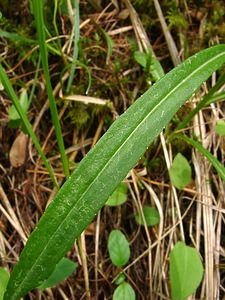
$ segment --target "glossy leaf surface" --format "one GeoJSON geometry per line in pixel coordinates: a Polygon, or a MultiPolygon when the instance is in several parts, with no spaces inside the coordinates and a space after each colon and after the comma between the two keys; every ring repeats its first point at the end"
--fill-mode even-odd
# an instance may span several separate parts
{"type": "Polygon", "coordinates": [[[8,300],[17,299],[32,289],[40,285],[53,271],[55,266],[70,248],[74,241],[92,220],[111,194],[146,150],[150,144],[168,123],[179,108],[207,78],[225,62],[225,45],[217,45],[193,56],[174,69],[157,82],[145,93],[122,115],[115,121],[107,132],[81,162],[76,170],[62,187],[41,218],[38,225],[29,238],[18,263],[12,272],[5,297],[8,300]]]}

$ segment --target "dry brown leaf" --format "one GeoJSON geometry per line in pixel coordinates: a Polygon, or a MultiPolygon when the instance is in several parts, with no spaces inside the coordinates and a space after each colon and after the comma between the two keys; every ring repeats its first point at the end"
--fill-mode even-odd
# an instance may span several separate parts
{"type": "Polygon", "coordinates": [[[11,165],[15,168],[17,168],[21,166],[25,163],[27,153],[27,149],[28,135],[25,135],[22,131],[16,138],[14,141],[12,146],[10,150],[9,157],[11,165]]]}
{"type": "Polygon", "coordinates": [[[128,18],[129,14],[130,14],[129,9],[124,9],[119,13],[118,18],[119,18],[124,20],[128,18]]]}

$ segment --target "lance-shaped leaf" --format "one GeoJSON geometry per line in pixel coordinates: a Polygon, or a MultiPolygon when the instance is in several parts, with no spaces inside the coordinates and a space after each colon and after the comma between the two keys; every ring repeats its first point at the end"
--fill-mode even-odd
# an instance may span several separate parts
{"type": "Polygon", "coordinates": [[[33,288],[37,287],[50,275],[58,261],[63,257],[70,248],[74,241],[91,221],[112,193],[145,151],[149,145],[162,130],[180,107],[207,78],[225,62],[225,45],[217,45],[193,56],[174,69],[156,83],[145,93],[122,115],[115,121],[107,132],[81,162],[76,170],[62,187],[41,218],[38,225],[29,238],[18,263],[13,270],[4,299],[10,300],[17,299],[33,288]]]}

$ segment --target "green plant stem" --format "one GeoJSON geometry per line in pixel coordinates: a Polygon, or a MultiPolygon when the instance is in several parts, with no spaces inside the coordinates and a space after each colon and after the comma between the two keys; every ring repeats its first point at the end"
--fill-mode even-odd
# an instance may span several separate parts
{"type": "Polygon", "coordinates": [[[19,102],[19,100],[3,68],[1,64],[0,65],[0,78],[3,85],[7,93],[8,94],[17,110],[18,114],[19,114],[22,121],[34,144],[38,152],[42,159],[45,166],[48,171],[50,177],[53,182],[55,187],[59,188],[58,184],[55,177],[52,169],[42,149],[30,123],[19,102]]]}
{"type": "Polygon", "coordinates": [[[43,14],[43,1],[41,0],[33,0],[33,6],[35,19],[39,42],[43,69],[46,83],[46,87],[49,100],[50,108],[51,113],[54,126],[57,140],[61,157],[64,173],[67,179],[69,176],[69,166],[65,150],[63,138],[60,124],[55,100],[51,84],[49,71],[48,64],[48,57],[46,44],[45,39],[44,21],[43,14]]]}

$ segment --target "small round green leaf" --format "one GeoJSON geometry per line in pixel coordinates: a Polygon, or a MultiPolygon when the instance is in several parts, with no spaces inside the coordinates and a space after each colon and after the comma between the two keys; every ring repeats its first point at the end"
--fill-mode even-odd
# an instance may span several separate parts
{"type": "Polygon", "coordinates": [[[52,287],[63,281],[65,279],[75,271],[78,265],[74,262],[66,258],[62,258],[58,264],[56,266],[53,272],[48,279],[43,282],[38,288],[41,290],[52,287]]]}
{"type": "Polygon", "coordinates": [[[215,130],[217,134],[221,136],[225,136],[225,121],[223,120],[219,120],[216,124],[215,130]]]}
{"type": "MultiPolygon", "coordinates": [[[[160,223],[160,218],[158,210],[155,208],[146,206],[144,207],[143,208],[143,212],[145,219],[147,225],[149,226],[153,226],[160,223]]],[[[144,225],[144,221],[140,212],[138,212],[135,216],[135,218],[136,222],[140,225],[144,225]]]]}
{"type": "Polygon", "coordinates": [[[135,300],[136,298],[135,292],[134,291],[130,284],[126,282],[121,283],[116,289],[113,294],[113,300],[135,300]]]}
{"type": "Polygon", "coordinates": [[[5,292],[8,281],[10,276],[9,274],[4,268],[0,267],[0,300],[2,300],[5,292]]]}
{"type": "Polygon", "coordinates": [[[123,204],[127,199],[127,194],[128,188],[126,184],[122,182],[121,182],[113,193],[109,198],[106,203],[106,205],[111,206],[117,206],[123,204]]]}
{"type": "Polygon", "coordinates": [[[190,183],[192,179],[192,173],[191,168],[186,158],[180,153],[178,153],[175,157],[173,161],[172,165],[169,171],[169,174],[172,182],[175,187],[179,189],[182,189],[190,183]]]}
{"type": "Polygon", "coordinates": [[[197,250],[191,247],[187,246],[182,242],[178,242],[173,249],[170,254],[170,278],[172,293],[172,300],[184,300],[193,293],[199,285],[202,279],[203,273],[203,268],[200,256],[197,250]]]}
{"type": "Polygon", "coordinates": [[[129,244],[124,234],[119,230],[112,230],[109,236],[108,243],[108,249],[110,257],[111,260],[114,265],[118,267],[123,267],[128,261],[130,257],[130,249],[129,244]]]}

